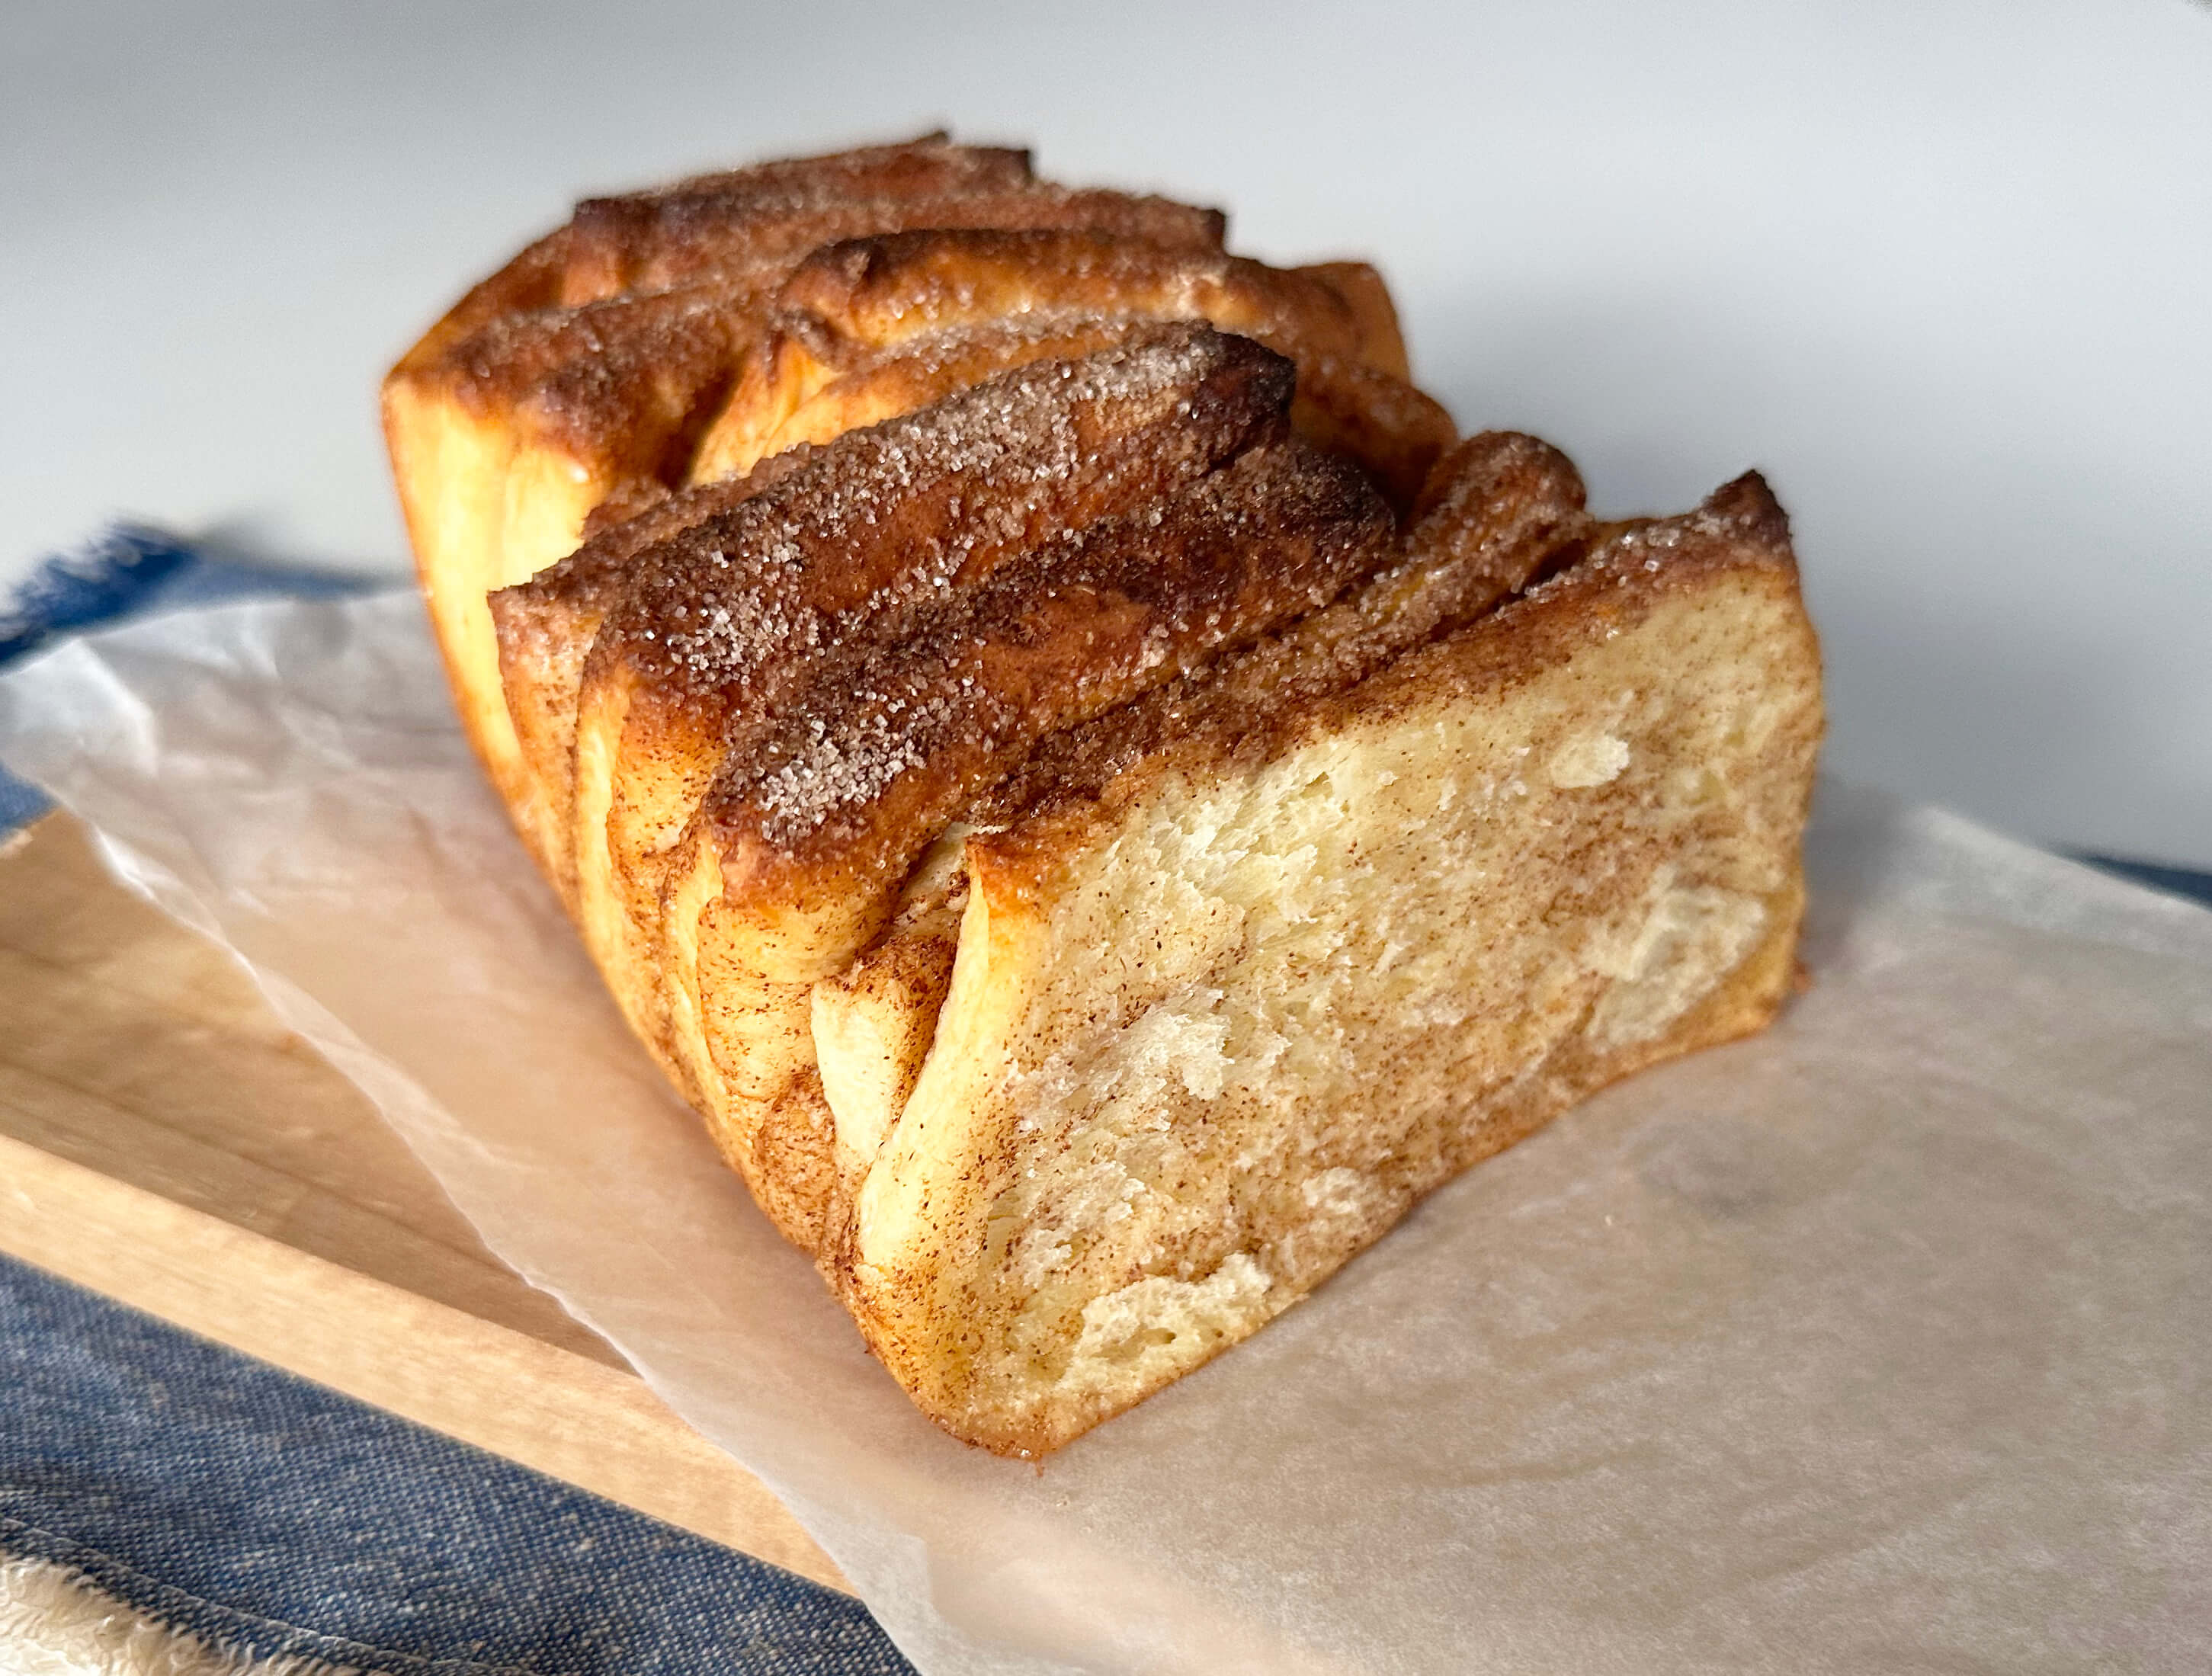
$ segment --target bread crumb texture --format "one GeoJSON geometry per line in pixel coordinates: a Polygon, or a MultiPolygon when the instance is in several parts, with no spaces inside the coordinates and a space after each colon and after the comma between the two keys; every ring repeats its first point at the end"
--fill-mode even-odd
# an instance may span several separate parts
{"type": "MultiPolygon", "coordinates": [[[[1105,811],[997,841],[1043,884],[1029,891],[980,866],[939,1046],[861,1190],[857,1243],[879,1343],[952,1430],[1001,1449],[1042,1451],[1194,1367],[1304,1296],[1429,1189],[1595,1087],[1652,1060],[1758,1027],[1779,997],[1800,904],[1797,839],[1820,714],[1792,578],[1753,566],[1652,597],[1631,622],[1607,622],[1549,668],[1486,669],[1501,624],[1433,646],[1370,682],[1306,740],[1242,773],[1177,762],[1105,811]]],[[[1571,616],[1565,597],[1518,609],[1571,616]]]]}

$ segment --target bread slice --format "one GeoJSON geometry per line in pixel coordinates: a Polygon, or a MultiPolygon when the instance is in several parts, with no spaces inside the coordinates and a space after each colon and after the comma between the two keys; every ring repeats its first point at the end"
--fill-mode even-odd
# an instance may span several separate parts
{"type": "MultiPolygon", "coordinates": [[[[1788,989],[1802,896],[1798,847],[1821,725],[1818,662],[1778,513],[1753,480],[1689,518],[1621,531],[1524,598],[1289,714],[1216,719],[963,846],[965,890],[950,975],[884,997],[889,950],[836,993],[818,992],[814,1026],[850,1198],[826,1264],[879,1356],[924,1408],[957,1435],[1004,1454],[1041,1454],[1198,1365],[1300,1299],[1437,1184],[1642,1066],[1761,1029],[1788,989]]],[[[944,928],[924,922],[896,941],[912,956],[944,928]]]]}
{"type": "Polygon", "coordinates": [[[574,879],[578,920],[635,1029],[724,1120],[747,1126],[781,1094],[803,1065],[804,986],[726,944],[744,916],[706,908],[672,926],[677,947],[664,946],[662,897],[676,879],[715,867],[719,849],[693,827],[738,730],[782,705],[842,646],[863,635],[898,641],[940,604],[987,588],[1000,565],[1031,557],[1101,523],[1152,514],[1217,468],[1282,433],[1292,383],[1290,367],[1257,345],[1188,326],[1154,326],[1081,361],[1031,365],[933,404],[925,414],[848,434],[801,463],[780,455],[773,484],[638,554],[617,531],[495,604],[525,713],[573,714],[573,752],[544,759],[539,807],[569,810],[570,829],[550,847],[556,873],[574,879]],[[605,586],[610,564],[618,565],[620,604],[599,625],[573,689],[547,691],[532,651],[562,641],[583,602],[605,586]],[[702,956],[750,999],[708,1012],[692,974],[702,956]]]}
{"type": "Polygon", "coordinates": [[[1413,386],[1388,291],[1364,264],[1277,270],[1226,255],[1212,212],[1036,182],[1024,155],[929,138],[596,201],[457,305],[386,383],[393,460],[462,714],[525,838],[568,905],[624,1014],[786,1236],[813,1256],[888,1369],[950,1431],[1003,1454],[1041,1454],[1182,1375],[1306,1294],[1435,1185],[1617,1076],[1766,1023],[1787,987],[1802,896],[1797,850],[1820,728],[1820,670],[1780,508],[1751,476],[1683,518],[1600,525],[1558,451],[1506,432],[1467,438],[1413,386]]]}
{"type": "Polygon", "coordinates": [[[1010,355],[1029,361],[1040,328],[1116,318],[1205,322],[1267,344],[1297,367],[1295,423],[1361,458],[1388,493],[1410,502],[1452,431],[1448,416],[1399,375],[1406,357],[1393,312],[1373,270],[1352,263],[1285,270],[1205,248],[1160,246],[1099,228],[963,228],[922,230],[851,240],[821,250],[793,270],[776,295],[777,331],[754,360],[700,446],[693,480],[747,471],[799,406],[842,373],[948,333],[962,355],[977,355],[976,328],[996,328],[1010,355]]]}

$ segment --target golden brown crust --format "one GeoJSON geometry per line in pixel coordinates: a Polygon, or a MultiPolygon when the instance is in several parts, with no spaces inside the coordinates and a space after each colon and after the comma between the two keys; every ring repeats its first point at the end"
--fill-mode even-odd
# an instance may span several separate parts
{"type": "Polygon", "coordinates": [[[929,140],[710,176],[654,192],[586,201],[571,224],[539,241],[464,298],[394,368],[392,378],[445,393],[478,414],[504,416],[618,483],[685,481],[699,438],[763,338],[782,285],[816,252],[842,240],[917,228],[1082,228],[1129,243],[1218,249],[1224,223],[1217,212],[1111,191],[1071,190],[1032,179],[1023,152],[959,147],[929,140]]]}
{"type": "Polygon", "coordinates": [[[454,343],[472,335],[500,318],[546,309],[557,305],[568,258],[570,229],[565,225],[526,246],[499,270],[475,285],[410,349],[393,369],[394,376],[415,373],[434,365],[454,343]]]}
{"type": "Polygon", "coordinates": [[[930,228],[856,239],[818,249],[795,270],[778,299],[792,331],[876,349],[928,331],[1031,313],[1137,313],[1157,319],[1199,319],[1267,343],[1295,358],[1297,350],[1359,359],[1367,341],[1362,320],[1339,290],[1304,272],[1280,270],[1215,251],[1170,248],[1098,228],[930,228]]]}
{"type": "Polygon", "coordinates": [[[751,1134],[744,1157],[735,1161],[748,1183],[754,1183],[763,1210],[793,1243],[811,1253],[827,1241],[837,1183],[835,1118],[825,1099],[818,1072],[811,1066],[801,1072],[775,1100],[751,1134]]]}
{"type": "Polygon", "coordinates": [[[744,475],[763,460],[796,446],[827,443],[845,434],[918,411],[999,375],[1040,360],[1079,360],[1143,332],[1151,323],[1131,316],[1047,316],[985,323],[927,334],[839,367],[825,365],[793,340],[772,340],[756,358],[700,444],[690,469],[693,482],[702,483],[744,475]]]}
{"type": "Polygon", "coordinates": [[[833,622],[856,610],[872,616],[983,575],[1003,559],[1096,521],[1151,506],[1279,431],[1291,388],[1291,368],[1255,344],[1196,327],[1159,327],[1079,361],[1032,364],[937,404],[924,413],[839,437],[763,494],[657,544],[630,570],[623,609],[608,622],[599,658],[621,659],[647,687],[708,701],[761,679],[763,671],[837,636],[833,622]]]}
{"type": "Polygon", "coordinates": [[[1379,565],[1389,553],[1393,520],[1370,484],[1353,468],[1294,443],[1254,451],[1140,516],[1118,518],[1035,548],[908,618],[850,638],[787,689],[780,719],[732,748],[701,812],[722,853],[726,897],[775,928],[776,976],[811,980],[839,970],[881,926],[910,866],[949,822],[1044,738],[1103,714],[1327,604],[1379,565]]]}
{"type": "Polygon", "coordinates": [[[1017,896],[1034,891],[1044,854],[1079,848],[1073,828],[1143,797],[1153,776],[1164,773],[1214,775],[1360,719],[1474,696],[1566,660],[1577,647],[1620,630],[1668,595],[1694,589],[1720,570],[1770,574],[1795,598],[1798,577],[1785,514],[1757,471],[1734,479],[1688,515],[1624,522],[1604,532],[1581,513],[1581,481],[1564,456],[1533,438],[1491,432],[1463,444],[1453,482],[1433,485],[1429,539],[1408,564],[1376,578],[1363,598],[1300,623],[1194,689],[1170,720],[1133,704],[1091,732],[1073,731],[1053,742],[1037,764],[972,807],[986,828],[969,841],[977,872],[1017,896]],[[1431,554],[1440,580],[1408,580],[1431,554]]]}
{"type": "MultiPolygon", "coordinates": [[[[1402,507],[1455,432],[1448,413],[1403,380],[1403,346],[1373,271],[1358,264],[1282,271],[1204,247],[1160,245],[1097,223],[1067,228],[1018,228],[1005,222],[982,228],[944,227],[850,240],[815,252],[778,291],[772,325],[700,446],[695,477],[746,468],[827,383],[860,379],[918,338],[953,339],[955,353],[1000,347],[1007,365],[1024,356],[1024,346],[1006,323],[1024,323],[1030,333],[1049,333],[1062,319],[1076,331],[1103,318],[1200,320],[1259,340],[1291,358],[1300,369],[1293,422],[1316,444],[1357,458],[1402,507]],[[998,333],[959,345],[959,333],[998,333]]],[[[872,417],[894,410],[892,387],[878,387],[872,417]]],[[[925,377],[920,396],[943,386],[925,377]]]]}
{"type": "MultiPolygon", "coordinates": [[[[501,695],[496,635],[484,595],[529,578],[592,535],[691,480],[744,474],[759,457],[702,462],[700,443],[735,391],[769,371],[778,289],[817,247],[840,240],[932,226],[1089,228],[1136,244],[1218,249],[1224,222],[1215,212],[1114,192],[1073,191],[1034,179],[1022,152],[960,147],[928,135],[911,143],[697,178],[662,191],[592,202],[578,220],[539,240],[463,299],[393,368],[384,388],[385,428],[411,541],[465,728],[526,841],[550,874],[562,873],[557,813],[534,800],[535,776],[501,695]]],[[[883,385],[860,404],[841,422],[866,423],[888,416],[883,385]]],[[[828,440],[825,411],[811,418],[814,437],[828,440]]],[[[775,402],[805,393],[775,386],[775,402]]]]}
{"type": "Polygon", "coordinates": [[[1359,361],[1401,381],[1410,382],[1413,372],[1395,304],[1381,273],[1370,264],[1358,261],[1335,261],[1304,266],[1291,271],[1322,282],[1342,297],[1358,324],[1361,339],[1359,361]]]}
{"type": "Polygon", "coordinates": [[[1456,439],[1456,427],[1445,408],[1415,386],[1376,367],[1335,356],[1315,356],[1301,364],[1299,391],[1291,412],[1295,428],[1316,446],[1360,462],[1395,507],[1402,513],[1410,507],[1437,462],[1456,439]]]}
{"type": "MultiPolygon", "coordinates": [[[[556,833],[568,833],[573,824],[574,762],[578,705],[586,659],[605,621],[623,596],[626,584],[641,556],[702,520],[726,512],[805,464],[808,452],[800,449],[781,455],[744,479],[659,496],[629,518],[611,524],[572,555],[527,581],[489,596],[507,704],[526,767],[556,833]]],[[[565,900],[574,902],[574,860],[572,846],[556,842],[542,859],[565,900]]]]}
{"type": "Polygon", "coordinates": [[[1432,471],[1416,518],[1401,532],[1397,562],[1374,575],[1357,592],[1297,622],[1245,654],[1224,659],[1200,677],[1170,683],[1107,717],[1056,734],[971,806],[969,817],[991,826],[1096,796],[1129,766],[1180,741],[1204,741],[1215,751],[1244,756],[1268,751],[1285,730],[1297,727],[1312,701],[1346,691],[1437,636],[1474,621],[1542,573],[1581,555],[1592,531],[1579,475],[1563,454],[1535,439],[1513,433],[1486,433],[1464,441],[1432,471]]]}
{"type": "Polygon", "coordinates": [[[677,219],[680,239],[666,223],[673,210],[657,208],[647,230],[671,241],[610,272],[611,231],[582,218],[569,230],[560,306],[490,311],[515,291],[506,288],[470,312],[485,317],[410,369],[447,384],[479,409],[526,408],[562,445],[596,458],[619,450],[619,469],[675,483],[685,477],[696,439],[775,315],[793,306],[787,288],[826,246],[902,228],[1074,228],[1125,249],[1218,244],[1218,229],[1202,211],[1116,193],[1035,186],[1018,191],[945,198],[860,200],[796,210],[771,202],[755,206],[710,237],[696,216],[677,219]]]}
{"type": "Polygon", "coordinates": [[[912,141],[698,175],[653,190],[584,200],[576,206],[559,301],[572,306],[634,291],[669,288],[671,271],[697,274],[733,257],[744,260],[798,243],[817,220],[857,205],[892,205],[912,200],[939,201],[957,194],[1021,188],[1033,179],[1026,151],[951,145],[939,133],[912,141]]]}
{"type": "Polygon", "coordinates": [[[1035,179],[1024,151],[960,146],[927,139],[704,176],[650,191],[586,201],[577,207],[559,301],[568,305],[690,284],[736,270],[794,262],[839,240],[915,228],[1094,227],[1118,236],[1158,243],[1218,248],[1226,227],[1221,214],[1159,198],[1067,188],[1035,179]]]}
{"type": "Polygon", "coordinates": [[[852,613],[877,614],[985,571],[1006,554],[1161,498],[1274,431],[1289,394],[1288,368],[1255,345],[1186,326],[1146,326],[1083,362],[1030,368],[939,403],[925,416],[773,458],[741,483],[692,489],[595,537],[572,556],[492,601],[512,710],[534,770],[561,808],[572,799],[574,723],[589,659],[623,665],[645,689],[643,714],[678,715],[696,750],[712,750],[730,707],[775,689],[798,656],[836,640],[852,613]],[[976,527],[970,508],[995,508],[989,528],[976,527]]]}
{"type": "Polygon", "coordinates": [[[769,273],[750,282],[732,280],[639,297],[622,297],[576,307],[502,314],[453,343],[417,374],[477,414],[504,416],[616,476],[680,481],[694,440],[720,404],[742,358],[761,334],[760,315],[777,276],[769,273]]]}

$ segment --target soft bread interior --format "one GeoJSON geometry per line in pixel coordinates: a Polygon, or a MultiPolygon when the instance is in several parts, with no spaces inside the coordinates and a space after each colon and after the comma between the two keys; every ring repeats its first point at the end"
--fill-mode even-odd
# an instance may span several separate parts
{"type": "MultiPolygon", "coordinates": [[[[1786,568],[1747,562],[1614,601],[1606,573],[1571,576],[1370,680],[1264,761],[1227,767],[1200,754],[1132,773],[1103,805],[969,841],[970,882],[955,967],[928,1057],[901,1115],[839,1108],[841,1149],[866,1154],[840,1278],[878,1354],[951,1430],[1004,1453],[1044,1452],[1206,1360],[1294,1302],[1397,1219],[1413,1199],[1601,1084],[1653,1060],[1759,1028],[1784,993],[1801,900],[1797,841],[1820,726],[1816,653],[1786,568]]],[[[869,1080],[842,1064],[824,1074],[832,1098],[869,1080]]],[[[817,1035],[831,1057],[864,1044],[859,1034],[817,1035]]]]}

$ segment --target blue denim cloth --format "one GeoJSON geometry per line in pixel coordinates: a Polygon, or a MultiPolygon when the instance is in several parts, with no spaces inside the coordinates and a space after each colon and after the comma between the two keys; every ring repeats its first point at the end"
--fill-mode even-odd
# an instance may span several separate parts
{"type": "Polygon", "coordinates": [[[0,1260],[0,1550],[68,1563],[120,1598],[172,1624],[260,1655],[304,1655],[393,1673],[507,1670],[594,1676],[681,1676],[713,1672],[884,1676],[910,1669],[860,1605],[829,1590],[201,1340],[20,1263],[0,1260]]]}
{"type": "MultiPolygon", "coordinates": [[[[505,1670],[580,1676],[688,1676],[696,1672],[889,1676],[912,1669],[858,1603],[804,1580],[212,1345],[15,1261],[0,1257],[0,1552],[64,1563],[156,1620],[255,1655],[302,1655],[399,1675],[505,1670]]],[[[326,595],[360,586],[355,580],[215,561],[157,531],[121,527],[40,571],[0,614],[0,664],[26,653],[55,635],[149,612],[271,592],[326,595]]],[[[43,796],[0,769],[0,837],[46,808],[43,796]]]]}

